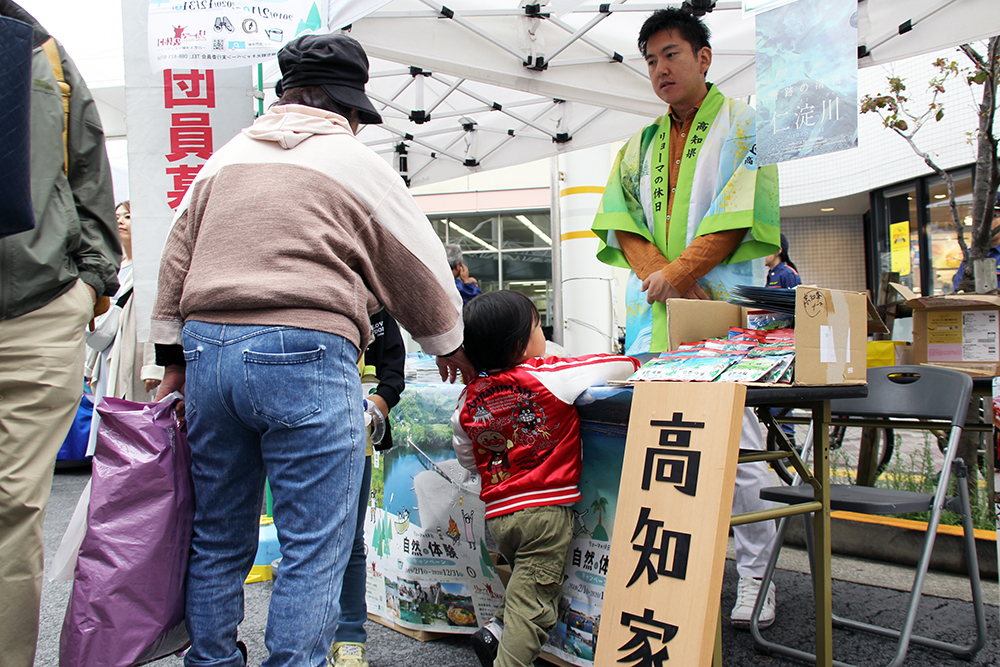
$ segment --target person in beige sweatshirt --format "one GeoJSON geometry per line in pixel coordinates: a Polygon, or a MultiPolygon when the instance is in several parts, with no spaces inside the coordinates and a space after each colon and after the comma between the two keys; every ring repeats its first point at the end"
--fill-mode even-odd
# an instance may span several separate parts
{"type": "Polygon", "coordinates": [[[151,331],[159,363],[167,368],[158,396],[183,388],[196,502],[192,548],[187,575],[187,624],[192,642],[185,665],[242,666],[247,656],[235,633],[242,616],[242,584],[254,561],[265,477],[270,483],[283,564],[271,597],[265,644],[271,652],[264,665],[325,665],[338,619],[341,582],[352,544],[366,448],[358,360],[371,338],[369,316],[383,306],[428,354],[437,355],[443,379],[471,369],[462,350],[462,304],[439,240],[398,174],[354,136],[359,124],[382,122],[364,91],[369,62],[359,43],[344,34],[299,36],[278,52],[282,75],[276,106],[213,155],[200,171],[180,205],[163,251],[151,331]]]}

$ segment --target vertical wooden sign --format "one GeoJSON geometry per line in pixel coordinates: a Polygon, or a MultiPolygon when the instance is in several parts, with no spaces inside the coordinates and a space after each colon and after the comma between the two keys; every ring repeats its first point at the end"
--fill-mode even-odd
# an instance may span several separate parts
{"type": "Polygon", "coordinates": [[[659,667],[666,663],[688,667],[711,665],[719,611],[721,590],[746,387],[728,383],[651,383],[635,385],[626,445],[595,664],[604,666],[659,667]]]}

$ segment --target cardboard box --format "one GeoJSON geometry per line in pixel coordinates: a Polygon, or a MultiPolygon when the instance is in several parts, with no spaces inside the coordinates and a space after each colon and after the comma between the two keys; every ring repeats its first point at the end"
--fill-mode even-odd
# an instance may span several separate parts
{"type": "Polygon", "coordinates": [[[1000,374],[1000,296],[977,294],[953,294],[925,297],[918,296],[905,286],[893,282],[892,286],[906,299],[906,305],[913,309],[913,362],[919,365],[931,365],[961,370],[977,377],[988,377],[1000,374]]]}
{"type": "Polygon", "coordinates": [[[796,348],[795,385],[865,384],[867,375],[867,335],[869,328],[870,302],[866,294],[800,285],[796,289],[795,342],[796,348]]]}
{"type": "Polygon", "coordinates": [[[691,343],[715,337],[727,337],[731,327],[744,327],[746,320],[742,307],[725,302],[678,298],[666,300],[669,349],[674,350],[684,343],[691,343]]]}
{"type": "MultiPolygon", "coordinates": [[[[886,331],[865,293],[853,292],[799,285],[796,289],[795,345],[796,355],[795,385],[862,384],[866,383],[867,361],[867,335],[868,331],[886,331]]],[[[666,302],[670,349],[677,349],[680,344],[699,341],[707,338],[727,336],[730,327],[744,327],[746,320],[744,309],[724,302],[668,298],[666,302]]]]}

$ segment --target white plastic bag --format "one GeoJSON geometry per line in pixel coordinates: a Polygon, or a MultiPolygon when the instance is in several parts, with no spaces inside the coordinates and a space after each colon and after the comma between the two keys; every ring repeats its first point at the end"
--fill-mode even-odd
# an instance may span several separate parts
{"type": "Polygon", "coordinates": [[[86,344],[93,349],[102,352],[112,344],[118,332],[120,320],[122,312],[122,307],[117,304],[113,304],[96,325],[95,330],[86,333],[86,344]]]}
{"type": "Polygon", "coordinates": [[[60,544],[53,557],[48,570],[48,582],[60,580],[73,580],[79,550],[87,530],[87,515],[91,491],[91,481],[88,480],[82,492],[60,544]]]}

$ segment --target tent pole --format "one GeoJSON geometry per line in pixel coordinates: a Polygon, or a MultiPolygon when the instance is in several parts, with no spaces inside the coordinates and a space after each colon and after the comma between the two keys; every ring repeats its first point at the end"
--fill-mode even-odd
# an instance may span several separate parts
{"type": "Polygon", "coordinates": [[[560,202],[561,180],[559,165],[559,158],[558,155],[549,158],[550,162],[550,235],[552,240],[551,257],[552,308],[553,342],[563,345],[564,317],[562,281],[560,202]]]}

